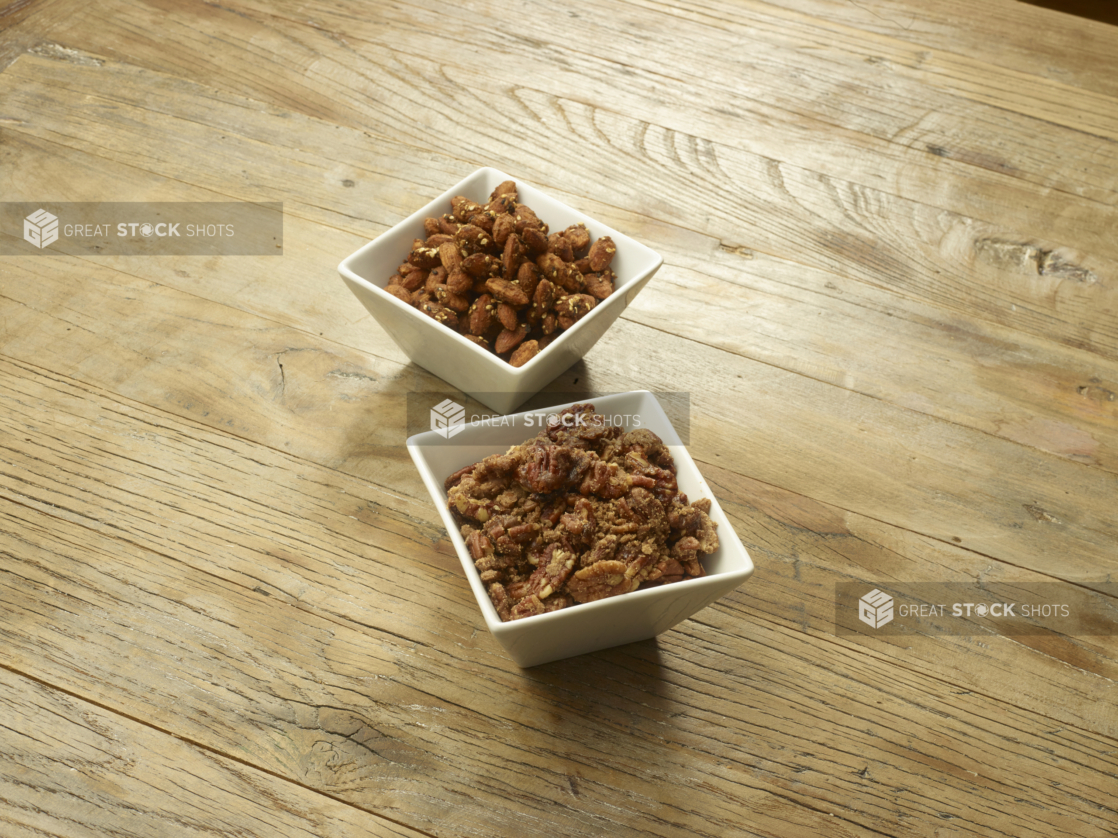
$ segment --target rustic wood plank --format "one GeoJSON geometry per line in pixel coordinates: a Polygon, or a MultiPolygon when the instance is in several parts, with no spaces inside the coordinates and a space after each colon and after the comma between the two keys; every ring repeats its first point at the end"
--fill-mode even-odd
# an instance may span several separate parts
{"type": "MultiPolygon", "coordinates": [[[[796,68],[811,69],[825,64],[841,78],[855,80],[865,71],[865,50],[871,53],[869,64],[887,64],[898,80],[883,93],[920,89],[924,103],[948,103],[950,99],[936,97],[937,93],[1006,111],[1108,140],[1118,139],[1118,99],[1032,73],[1008,69],[990,63],[983,57],[925,48],[892,34],[882,35],[843,23],[824,22],[812,16],[773,14],[773,7],[764,3],[722,4],[696,0],[668,5],[658,0],[617,0],[621,4],[657,14],[669,14],[674,21],[686,19],[711,30],[751,34],[751,42],[770,43],[783,53],[795,51],[796,68]],[[811,58],[800,65],[800,53],[807,53],[811,58]],[[911,86],[899,79],[913,81],[911,86]]],[[[1118,46],[1118,32],[1110,32],[1112,45],[1118,46]]]]}
{"type": "MultiPolygon", "coordinates": [[[[449,106],[490,123],[524,110],[513,101],[495,110],[484,103],[497,89],[503,55],[511,55],[518,88],[546,90],[548,82],[533,77],[566,71],[572,82],[554,96],[626,112],[619,90],[641,76],[692,89],[685,97],[692,110],[722,112],[722,117],[752,117],[734,124],[738,134],[776,129],[782,135],[788,123],[807,122],[829,138],[834,129],[843,129],[989,170],[1025,178],[1044,186],[1115,203],[1115,185],[1102,161],[1114,159],[1113,120],[1106,121],[1107,137],[1098,137],[1052,124],[1049,113],[1018,114],[1009,106],[1016,91],[1033,84],[1049,106],[1061,108],[1070,123],[1101,111],[1104,121],[1114,108],[1114,100],[1055,83],[1046,97],[1043,82],[979,63],[970,81],[998,103],[993,107],[940,88],[948,79],[936,63],[965,59],[801,16],[774,16],[772,7],[731,4],[712,15],[654,3],[568,4],[569,9],[539,9],[533,4],[495,6],[479,2],[448,9],[431,2],[410,3],[406,11],[386,6],[374,13],[341,0],[319,5],[310,19],[295,2],[278,5],[243,0],[224,23],[239,38],[260,38],[244,17],[254,18],[275,47],[282,43],[344,103],[351,99],[363,112],[369,108],[350,89],[368,91],[374,107],[413,102],[413,117],[392,126],[407,136],[429,126],[449,106]],[[613,68],[614,88],[601,99],[585,88],[584,69],[604,61],[613,68]],[[400,56],[365,70],[366,42],[389,47],[400,56]],[[417,72],[430,77],[430,91],[407,88],[417,72]],[[463,66],[479,73],[444,75],[446,67],[463,66]],[[348,50],[334,67],[339,39],[348,50]],[[546,62],[547,72],[530,73],[537,61],[546,62]],[[424,58],[438,66],[434,71],[424,69],[424,58]],[[390,88],[405,84],[399,98],[390,88]],[[385,32],[406,33],[387,40],[385,32]],[[484,54],[484,63],[467,58],[484,54]]],[[[142,33],[130,60],[154,61],[142,33]]],[[[213,11],[193,12],[191,24],[210,30],[213,11]]],[[[116,45],[101,39],[89,50],[115,56],[116,45]]],[[[812,168],[784,152],[772,156],[812,168]]],[[[1037,103],[1026,98],[1024,111],[1037,103]]]]}
{"type": "MultiPolygon", "coordinates": [[[[516,155],[530,180],[561,186],[607,204],[623,202],[644,211],[648,202],[646,183],[656,183],[666,198],[654,212],[656,218],[692,228],[702,218],[701,231],[715,237],[857,279],[1045,337],[1113,356],[1118,352],[1118,285],[1110,281],[1115,264],[1094,254],[988,222],[976,220],[747,153],[710,144],[700,138],[650,126],[605,111],[526,90],[517,97],[521,109],[530,105],[532,122],[509,126],[519,144],[493,153],[516,155]],[[584,155],[587,147],[601,146],[603,132],[633,145],[623,158],[608,148],[574,179],[546,159],[525,150],[524,127],[536,131],[541,149],[567,143],[572,156],[584,155]],[[643,194],[607,194],[601,185],[620,173],[642,186],[643,194]]],[[[128,133],[136,145],[147,141],[134,118],[121,122],[113,117],[116,106],[107,107],[76,136],[72,128],[63,129],[64,142],[135,163],[135,154],[111,151],[128,133]],[[113,139],[92,139],[107,131],[113,139]]],[[[143,111],[139,123],[172,122],[162,135],[172,139],[157,168],[174,172],[189,157],[181,149],[195,146],[183,138],[194,133],[193,143],[208,142],[212,133],[188,123],[143,111]]],[[[243,161],[237,181],[254,180],[245,194],[291,194],[304,174],[298,166],[289,175],[280,168],[262,185],[259,157],[243,161]]],[[[439,125],[441,135],[472,131],[469,144],[501,142],[468,122],[439,125]]],[[[364,143],[346,160],[375,160],[377,154],[364,143]]],[[[53,96],[46,88],[25,109],[42,109],[53,96]]],[[[210,188],[228,188],[211,175],[210,188]]],[[[39,131],[31,122],[20,130],[39,131]]]]}
{"type": "MultiPolygon", "coordinates": [[[[0,7],[0,72],[22,54],[31,49],[40,48],[40,52],[51,52],[50,48],[43,49],[39,46],[46,42],[51,32],[72,13],[74,4],[68,0],[13,0],[0,7]]],[[[0,124],[4,124],[9,118],[0,112],[0,124]]]]}
{"type": "MultiPolygon", "coordinates": [[[[625,321],[618,321],[584,360],[548,388],[553,392],[586,389],[623,392],[640,386],[670,392],[687,380],[692,404],[691,451],[695,457],[832,504],[973,549],[989,556],[1105,591],[1118,558],[1113,551],[1118,525],[1111,513],[1118,482],[1116,475],[1059,458],[625,321]]],[[[423,497],[424,489],[402,450],[404,393],[438,389],[438,380],[411,364],[405,367],[278,324],[78,260],[86,277],[60,279],[56,267],[71,257],[11,259],[2,352],[110,390],[339,469],[423,497]],[[198,328],[205,328],[207,341],[197,341],[198,328]]]]}
{"type": "Polygon", "coordinates": [[[240,836],[325,838],[331,836],[418,836],[423,834],[285,781],[26,678],[0,667],[0,790],[0,827],[7,838],[33,838],[106,835],[142,838],[153,836],[240,836]]]}
{"type": "MultiPolygon", "coordinates": [[[[120,537],[234,583],[354,624],[405,635],[430,647],[491,650],[492,644],[434,626],[408,602],[386,598],[382,575],[409,592],[421,592],[427,573],[458,588],[441,592],[440,608],[453,619],[475,626],[477,614],[440,520],[428,499],[407,497],[408,485],[380,486],[333,471],[143,408],[117,405],[73,382],[38,376],[29,368],[0,361],[9,382],[10,462],[3,490],[10,499],[110,537],[120,537]],[[347,556],[358,556],[395,569],[368,576],[347,556]],[[62,443],[72,451],[65,461],[54,465],[41,452],[62,443]],[[55,430],[25,431],[41,415],[50,415],[55,430]],[[225,523],[217,513],[228,506],[235,498],[236,519],[225,523]],[[335,589],[344,582],[348,595],[338,599],[335,589]]],[[[844,580],[877,584],[881,574],[894,579],[937,579],[950,567],[952,580],[1037,579],[1041,577],[988,559],[733,473],[711,462],[704,469],[760,567],[743,600],[749,613],[832,641],[834,583],[844,580]]],[[[876,650],[893,661],[971,690],[979,686],[994,698],[1102,732],[1118,733],[1118,719],[1097,713],[1097,684],[1082,683],[1083,672],[1118,679],[1113,642],[1071,639],[1024,655],[1020,639],[995,638],[979,647],[951,640],[913,650],[905,638],[876,650]],[[1022,685],[986,687],[989,671],[1012,666],[1029,675],[1022,685]],[[942,660],[945,645],[954,651],[947,664],[942,660]]],[[[1064,593],[1074,601],[1097,596],[1068,585],[1064,593]]]]}
{"type": "MultiPolygon", "coordinates": [[[[1118,364],[923,304],[824,271],[816,270],[559,190],[557,196],[654,245],[666,256],[667,266],[626,315],[630,319],[1074,460],[1116,471],[1118,439],[1118,364]]],[[[289,248],[282,264],[229,262],[238,278],[234,284],[212,259],[158,260],[144,264],[143,275],[167,285],[401,361],[406,360],[354,303],[346,288],[323,277],[312,308],[306,305],[307,280],[365,240],[301,220],[305,216],[374,236],[422,202],[425,191],[433,192],[469,171],[462,163],[419,156],[413,149],[380,144],[376,166],[417,174],[390,178],[362,164],[329,170],[328,164],[284,167],[300,180],[286,226],[289,248]]],[[[52,178],[80,187],[70,197],[99,198],[105,182],[87,177],[90,170],[102,170],[117,195],[205,200],[217,195],[182,184],[187,179],[226,189],[282,121],[289,144],[351,146],[359,155],[363,138],[337,137],[351,132],[263,110],[256,125],[249,119],[260,107],[243,100],[223,101],[237,116],[227,115],[195,87],[166,83],[156,100],[174,99],[185,116],[219,125],[233,123],[247,136],[238,146],[226,132],[227,155],[194,171],[177,171],[175,182],[15,132],[5,143],[12,169],[33,180],[52,178]]],[[[174,143],[178,119],[157,127],[149,118],[142,142],[174,143]]],[[[151,98],[139,84],[113,84],[118,100],[132,103],[151,98]]],[[[97,261],[134,274],[133,259],[97,257],[97,261]]],[[[41,75],[60,87],[67,77],[51,75],[49,64],[41,75]]],[[[1006,266],[1001,279],[1015,276],[1006,266]]]]}
{"type": "Polygon", "coordinates": [[[0,617],[12,668],[260,767],[432,833],[671,834],[787,834],[788,828],[851,835],[908,831],[949,819],[961,835],[1065,835],[1072,816],[1080,835],[1105,835],[1117,753],[1094,734],[1072,728],[1053,731],[1051,719],[970,693],[846,646],[741,615],[742,591],[657,643],[644,643],[522,673],[476,637],[481,622],[457,574],[433,574],[409,555],[392,555],[338,534],[359,532],[344,513],[353,480],[329,492],[313,486],[292,504],[302,463],[58,379],[8,365],[3,382],[20,390],[4,398],[4,458],[34,442],[35,473],[3,468],[23,489],[0,512],[5,607],[0,617]],[[200,486],[241,512],[229,524],[274,537],[275,545],[240,556],[250,533],[230,533],[226,552],[201,546],[189,562],[176,557],[211,520],[200,486]],[[90,459],[102,494],[134,496],[133,513],[110,500],[98,519],[87,515],[93,489],[77,473],[64,501],[43,483],[44,466],[72,472],[90,459]],[[168,509],[173,550],[147,522],[140,498],[181,495],[168,509]],[[285,533],[268,519],[290,511],[287,527],[304,541],[298,550],[284,549],[285,533]],[[376,614],[376,625],[333,615],[338,609],[376,614]],[[262,465],[233,452],[240,447],[267,458],[262,465]],[[34,390],[53,408],[35,411],[34,390]],[[128,455],[102,447],[112,437],[128,455]],[[274,487],[251,472],[272,473],[274,487]]]}
{"type": "MultiPolygon", "coordinates": [[[[705,92],[656,73],[631,71],[620,84],[617,67],[604,58],[590,56],[576,68],[553,57],[547,72],[532,82],[543,93],[566,98],[572,91],[608,110],[638,113],[649,123],[766,157],[785,161],[840,179],[1015,229],[1021,236],[1055,240],[1114,261],[1118,254],[1112,238],[1099,233],[1095,223],[1108,208],[1095,201],[1047,191],[1042,198],[1037,188],[1003,172],[994,172],[929,153],[918,153],[892,142],[832,126],[821,140],[821,125],[792,119],[787,113],[756,112],[754,117],[764,127],[744,129],[739,120],[728,118],[734,111],[753,112],[760,106],[728,92],[714,107],[705,92]]],[[[306,148],[291,133],[290,113],[281,133],[272,126],[256,131],[242,123],[243,110],[259,106],[209,89],[200,98],[198,88],[176,79],[153,77],[126,66],[113,66],[111,72],[124,74],[124,84],[105,85],[96,74],[74,76],[67,67],[28,61],[30,78],[49,89],[37,91],[41,119],[53,88],[73,89],[75,94],[102,97],[109,86],[111,100],[223,128],[235,123],[239,134],[251,130],[253,138],[291,148],[306,148]],[[218,120],[212,111],[214,97],[236,109],[218,120]],[[158,97],[150,94],[152,83],[167,85],[158,97]]],[[[516,75],[522,59],[515,51],[492,51],[483,70],[467,66],[407,66],[389,20],[362,17],[345,21],[348,37],[361,37],[363,59],[376,63],[382,71],[423,77],[427,83],[413,95],[433,97],[449,71],[457,84],[479,91],[491,88],[495,96],[508,97],[508,88],[494,85],[494,79],[516,75]]],[[[454,56],[461,42],[450,34],[417,32],[409,37],[410,54],[454,56]]],[[[64,102],[58,109],[70,115],[64,102]]],[[[318,43],[326,36],[313,34],[318,43]]]]}
{"type": "Polygon", "coordinates": [[[1030,75],[1034,75],[1112,96],[1118,96],[1118,53],[1114,45],[1118,35],[1110,25],[1016,0],[995,0],[977,5],[961,0],[932,0],[917,4],[901,0],[877,0],[872,6],[833,0],[764,0],[763,6],[792,10],[798,13],[954,53],[958,53],[1030,75]]]}

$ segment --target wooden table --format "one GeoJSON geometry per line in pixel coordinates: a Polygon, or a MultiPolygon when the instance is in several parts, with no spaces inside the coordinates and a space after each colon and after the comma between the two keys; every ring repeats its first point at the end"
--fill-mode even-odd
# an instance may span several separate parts
{"type": "Polygon", "coordinates": [[[5,201],[283,201],[282,257],[15,256],[0,260],[0,834],[30,836],[1101,836],[1118,834],[1118,643],[1112,635],[838,637],[833,626],[835,583],[1042,581],[1113,612],[1118,581],[1118,29],[1008,0],[612,0],[553,4],[256,0],[19,0],[0,9],[0,168],[5,201]],[[658,639],[521,671],[489,637],[442,524],[404,448],[404,395],[442,385],[403,356],[336,277],[336,263],[481,164],[507,170],[660,251],[666,265],[603,340],[549,389],[558,394],[643,388],[691,393],[691,451],[758,566],[751,582],[658,639]]]}

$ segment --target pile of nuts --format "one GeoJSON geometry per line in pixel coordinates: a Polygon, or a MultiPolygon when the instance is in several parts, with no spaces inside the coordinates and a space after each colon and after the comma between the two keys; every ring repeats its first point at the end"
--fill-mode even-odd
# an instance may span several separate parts
{"type": "Polygon", "coordinates": [[[411,251],[384,290],[520,368],[614,291],[615,273],[609,268],[617,248],[608,235],[593,242],[584,224],[576,224],[554,234],[530,207],[517,202],[516,183],[507,180],[496,188],[484,206],[459,195],[451,200],[451,213],[424,220],[425,239],[415,239],[411,251]]]}
{"type": "Polygon", "coordinates": [[[713,506],[709,498],[690,502],[678,486],[675,463],[667,446],[649,429],[625,432],[596,413],[592,404],[577,404],[553,416],[535,438],[459,470],[446,479],[447,502],[496,611],[503,621],[528,617],[637,590],[704,576],[702,557],[718,549],[717,524],[708,516],[713,506]]]}

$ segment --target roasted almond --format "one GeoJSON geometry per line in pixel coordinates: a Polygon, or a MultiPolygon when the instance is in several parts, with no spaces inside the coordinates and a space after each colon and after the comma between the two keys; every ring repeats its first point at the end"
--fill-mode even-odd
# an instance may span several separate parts
{"type": "Polygon", "coordinates": [[[526,295],[531,299],[533,296],[541,278],[538,267],[534,262],[528,261],[524,261],[520,266],[516,275],[516,281],[524,291],[526,295]]]}
{"type": "Polygon", "coordinates": [[[468,333],[479,336],[484,335],[491,327],[495,320],[495,311],[496,303],[489,294],[483,294],[468,308],[468,333]]]}
{"type": "Polygon", "coordinates": [[[439,254],[442,266],[450,274],[458,270],[461,264],[463,257],[455,241],[451,239],[439,245],[439,254]]]}
{"type": "Polygon", "coordinates": [[[492,200],[502,196],[510,196],[514,202],[517,197],[517,187],[514,181],[509,180],[501,183],[492,191],[490,198],[492,200]]]}
{"type": "Polygon", "coordinates": [[[494,277],[489,279],[486,285],[489,292],[498,300],[514,306],[525,306],[529,301],[523,289],[518,285],[503,278],[494,277]]]}
{"type": "Polygon", "coordinates": [[[463,196],[455,196],[451,201],[452,213],[455,219],[461,222],[466,222],[469,217],[482,209],[479,204],[463,196]]]}
{"type": "Polygon", "coordinates": [[[411,251],[408,256],[408,262],[414,266],[427,269],[432,268],[440,264],[439,253],[438,249],[427,247],[421,243],[421,245],[411,251]]]}
{"type": "Polygon", "coordinates": [[[475,281],[460,269],[456,269],[449,272],[446,282],[451,291],[457,294],[468,294],[472,289],[475,281]]]}
{"type": "Polygon", "coordinates": [[[501,263],[491,255],[484,253],[475,253],[464,258],[460,267],[465,273],[476,278],[495,276],[499,271],[501,263]]]}
{"type": "Polygon", "coordinates": [[[610,265],[616,252],[616,247],[612,240],[609,236],[603,236],[595,241],[590,247],[588,258],[590,262],[590,266],[593,272],[600,272],[610,265]]]}
{"type": "Polygon", "coordinates": [[[511,215],[506,214],[502,214],[494,220],[492,232],[493,237],[498,246],[503,247],[509,235],[515,232],[516,221],[511,215]]]}
{"type": "Polygon", "coordinates": [[[541,349],[537,340],[526,340],[518,346],[511,356],[508,362],[514,367],[521,367],[538,354],[541,349]]]}
{"type": "Polygon", "coordinates": [[[407,291],[404,287],[398,284],[386,286],[385,290],[403,302],[410,305],[412,301],[411,298],[411,293],[407,291]]]}
{"type": "Polygon", "coordinates": [[[514,330],[504,329],[498,336],[494,345],[494,351],[498,354],[504,354],[512,350],[522,342],[527,335],[528,329],[527,324],[521,324],[514,330]]]}

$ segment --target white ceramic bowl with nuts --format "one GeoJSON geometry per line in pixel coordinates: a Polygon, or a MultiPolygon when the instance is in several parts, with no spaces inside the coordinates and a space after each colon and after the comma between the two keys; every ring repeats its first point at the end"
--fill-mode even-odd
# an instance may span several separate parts
{"type": "Polygon", "coordinates": [[[345,283],[410,360],[499,413],[510,413],[584,356],[588,352],[661,266],[663,259],[650,248],[564,204],[527,183],[487,166],[474,172],[404,220],[341,261],[338,270],[345,283]],[[522,366],[516,366],[385,290],[393,274],[410,253],[415,239],[425,239],[424,219],[441,217],[450,211],[452,197],[461,196],[484,206],[495,189],[506,181],[515,181],[519,202],[531,208],[553,233],[583,223],[594,241],[609,236],[616,248],[610,267],[614,274],[614,291],[556,337],[522,366]]]}
{"type": "MultiPolygon", "coordinates": [[[[692,501],[710,499],[709,519],[717,525],[718,547],[700,558],[705,575],[573,605],[558,610],[506,621],[502,620],[479,573],[453,513],[448,508],[447,478],[464,468],[533,438],[541,428],[541,414],[557,413],[571,404],[507,416],[501,423],[468,423],[451,441],[433,431],[409,437],[407,447],[443,520],[489,631],[518,665],[526,667],[654,637],[668,630],[745,582],[753,572],[752,560],[683,444],[667,444],[674,462],[678,487],[692,501]]],[[[653,393],[637,391],[592,399],[597,413],[613,417],[633,417],[625,427],[639,426],[653,431],[666,443],[678,440],[668,417],[653,393]]]]}

